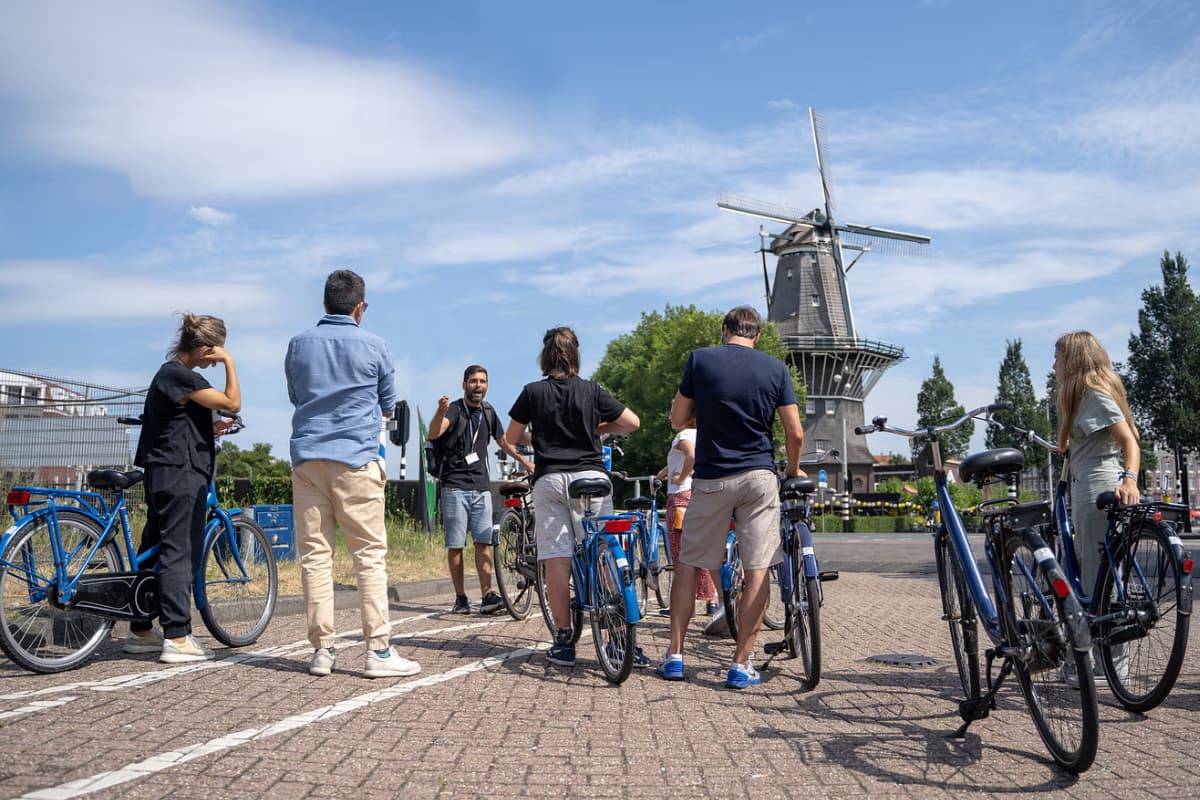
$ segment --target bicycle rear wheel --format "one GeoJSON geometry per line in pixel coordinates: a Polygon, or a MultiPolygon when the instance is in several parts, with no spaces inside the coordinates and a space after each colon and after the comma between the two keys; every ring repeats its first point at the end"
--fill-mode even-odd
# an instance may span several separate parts
{"type": "Polygon", "coordinates": [[[650,561],[647,546],[649,535],[635,527],[632,531],[632,549],[630,561],[634,571],[634,585],[638,603],[639,617],[644,617],[648,603],[650,587],[650,561]]]}
{"type": "Polygon", "coordinates": [[[722,579],[722,598],[724,606],[724,610],[729,630],[730,637],[736,640],[738,636],[738,612],[745,585],[744,571],[740,556],[740,549],[735,539],[727,566],[730,578],[728,587],[722,579]]]}
{"type": "Polygon", "coordinates": [[[978,646],[978,622],[973,601],[970,595],[947,533],[943,532],[939,537],[935,551],[938,578],[945,620],[948,625],[960,682],[966,699],[979,697],[981,681],[978,646]]]}
{"type": "Polygon", "coordinates": [[[526,557],[524,521],[522,516],[516,509],[508,509],[501,518],[496,536],[494,556],[496,583],[508,613],[516,620],[524,620],[529,616],[536,582],[528,579],[524,570],[528,568],[522,561],[526,557]]]}
{"type": "MultiPolygon", "coordinates": [[[[2,556],[3,566],[0,572],[0,647],[9,658],[25,669],[40,673],[55,673],[79,667],[107,640],[114,624],[111,620],[56,605],[57,580],[48,517],[40,517],[29,522],[16,532],[2,556]]],[[[61,508],[57,512],[59,540],[67,560],[66,572],[69,578],[85,573],[116,572],[121,562],[116,548],[110,541],[88,557],[102,533],[93,520],[81,513],[61,508]]]]}
{"type": "Polygon", "coordinates": [[[596,584],[593,591],[593,607],[590,614],[593,637],[598,659],[607,680],[618,685],[627,679],[632,669],[636,645],[636,624],[628,621],[629,616],[621,571],[614,555],[607,542],[600,540],[597,545],[596,584]]]}
{"type": "Polygon", "coordinates": [[[773,630],[780,630],[784,628],[788,611],[785,602],[780,575],[781,564],[769,568],[769,579],[770,583],[769,590],[768,604],[765,610],[763,623],[766,628],[773,630]]]}
{"type": "Polygon", "coordinates": [[[1180,612],[1179,601],[1183,588],[1182,571],[1165,532],[1156,525],[1147,522],[1131,533],[1117,554],[1117,576],[1108,568],[1100,584],[1100,616],[1117,615],[1113,623],[1106,625],[1099,638],[1100,660],[1114,696],[1128,710],[1145,713],[1160,704],[1173,688],[1181,669],[1189,634],[1188,616],[1180,612]],[[1125,595],[1123,600],[1117,596],[1116,580],[1120,581],[1125,595]]]}
{"type": "Polygon", "coordinates": [[[674,563],[671,557],[669,543],[665,528],[660,524],[658,528],[658,567],[657,582],[655,588],[656,599],[660,609],[669,609],[674,576],[674,563]]]}
{"type": "Polygon", "coordinates": [[[1038,732],[1056,762],[1071,773],[1081,773],[1093,764],[1098,744],[1098,713],[1090,653],[1076,649],[1071,627],[1063,623],[1066,611],[1064,601],[1057,599],[1032,550],[1021,535],[1012,534],[1003,541],[1002,579],[1008,591],[1003,610],[1007,643],[1021,652],[1014,660],[1019,683],[1038,732]]]}
{"type": "Polygon", "coordinates": [[[206,602],[200,613],[206,627],[217,640],[232,648],[254,643],[266,629],[272,617],[277,597],[277,568],[272,548],[265,532],[253,520],[243,516],[232,517],[232,533],[219,522],[216,534],[208,537],[203,556],[203,569],[201,574],[206,602]]]}

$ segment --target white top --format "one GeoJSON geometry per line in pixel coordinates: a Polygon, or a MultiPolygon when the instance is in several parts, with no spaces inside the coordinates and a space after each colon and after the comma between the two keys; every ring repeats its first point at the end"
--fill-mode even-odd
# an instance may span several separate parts
{"type": "Polygon", "coordinates": [[[691,442],[694,448],[696,441],[696,428],[687,428],[680,431],[674,438],[667,457],[668,485],[668,494],[673,494],[682,491],[690,491],[692,487],[692,474],[688,476],[682,483],[678,484],[671,481],[671,477],[679,472],[683,464],[685,456],[679,446],[681,441],[685,440],[691,442]]]}

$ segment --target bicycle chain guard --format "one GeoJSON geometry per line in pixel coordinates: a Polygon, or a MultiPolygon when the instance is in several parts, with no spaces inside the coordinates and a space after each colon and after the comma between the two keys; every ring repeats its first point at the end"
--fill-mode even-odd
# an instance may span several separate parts
{"type": "Polygon", "coordinates": [[[105,618],[121,620],[143,620],[152,618],[158,614],[158,574],[150,569],[136,572],[117,572],[80,576],[75,592],[67,607],[94,614],[105,618]]]}

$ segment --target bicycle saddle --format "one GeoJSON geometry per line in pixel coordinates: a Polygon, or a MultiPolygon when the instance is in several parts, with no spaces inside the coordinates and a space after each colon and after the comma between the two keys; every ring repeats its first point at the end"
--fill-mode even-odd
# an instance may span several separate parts
{"type": "Polygon", "coordinates": [[[140,470],[134,470],[127,472],[115,470],[95,470],[88,473],[87,478],[87,483],[91,488],[101,490],[124,490],[141,482],[144,478],[144,473],[140,470]]]}
{"type": "Polygon", "coordinates": [[[780,491],[782,495],[790,496],[810,494],[816,491],[817,487],[817,481],[808,477],[800,477],[790,477],[783,481],[780,491]]]}
{"type": "Polygon", "coordinates": [[[626,509],[632,511],[646,511],[650,509],[653,502],[652,498],[642,496],[638,496],[627,499],[624,504],[626,509]]]}
{"type": "Polygon", "coordinates": [[[1021,451],[1011,448],[1000,448],[975,453],[964,459],[959,466],[959,479],[964,482],[982,482],[994,478],[1007,478],[1010,474],[1020,471],[1024,465],[1024,456],[1021,451]]]}
{"type": "Polygon", "coordinates": [[[611,485],[607,478],[582,478],[572,481],[568,488],[568,494],[572,499],[605,497],[612,493],[611,485]]]}
{"type": "Polygon", "coordinates": [[[524,482],[509,482],[501,485],[499,492],[502,496],[508,498],[524,496],[529,493],[530,489],[529,485],[524,482]]]}

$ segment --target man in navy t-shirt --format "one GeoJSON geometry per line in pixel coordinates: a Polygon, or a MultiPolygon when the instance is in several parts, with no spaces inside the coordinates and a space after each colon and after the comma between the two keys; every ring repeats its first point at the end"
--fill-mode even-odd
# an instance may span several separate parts
{"type": "Polygon", "coordinates": [[[772,430],[777,412],[786,432],[787,475],[804,475],[798,467],[804,436],[789,370],[781,361],[754,349],[761,333],[762,320],[753,308],[743,306],[732,309],[723,320],[723,345],[698,349],[689,354],[672,411],[672,424],[679,425],[694,415],[698,424],[692,500],[685,515],[680,554],[671,597],[671,640],[667,656],[658,671],[663,678],[681,680],[684,676],[682,650],[685,633],[693,612],[697,569],[719,570],[724,560],[725,541],[731,517],[736,519],[739,547],[745,574],[745,589],[739,611],[738,641],[726,686],[741,689],[761,681],[749,660],[768,600],[768,569],[782,560],[779,535],[780,509],[772,430]]]}

